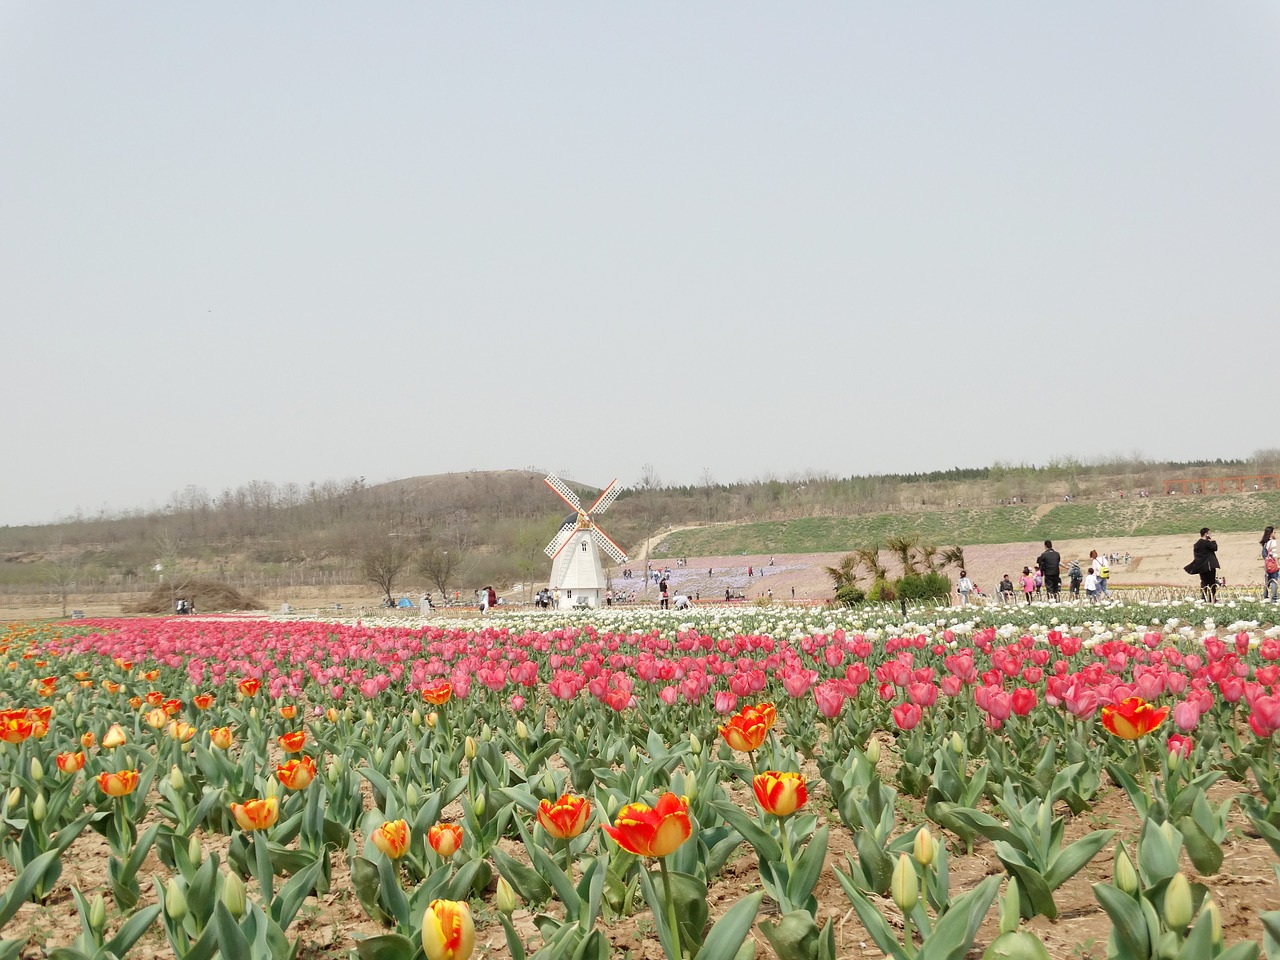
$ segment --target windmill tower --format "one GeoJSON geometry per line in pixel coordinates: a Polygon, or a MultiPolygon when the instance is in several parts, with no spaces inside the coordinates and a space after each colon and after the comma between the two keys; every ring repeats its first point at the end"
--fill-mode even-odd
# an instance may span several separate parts
{"type": "Polygon", "coordinates": [[[544,550],[553,562],[549,585],[559,592],[559,607],[566,608],[585,606],[596,607],[602,605],[606,588],[606,581],[600,554],[603,550],[615,563],[625,563],[629,557],[595,524],[593,517],[604,512],[620,493],[617,479],[613,480],[592,505],[585,510],[576,493],[555,475],[548,475],[544,481],[574,511],[544,550]]]}

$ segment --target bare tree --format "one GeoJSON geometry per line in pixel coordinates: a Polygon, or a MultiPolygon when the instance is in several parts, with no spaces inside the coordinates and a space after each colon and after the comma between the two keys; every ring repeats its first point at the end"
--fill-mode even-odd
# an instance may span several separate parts
{"type": "Polygon", "coordinates": [[[417,566],[419,571],[436,587],[447,601],[449,586],[458,582],[470,567],[470,554],[465,545],[450,544],[444,545],[432,544],[420,555],[417,566]]]}
{"type": "Polygon", "coordinates": [[[656,494],[661,486],[661,479],[653,464],[647,463],[642,466],[640,479],[637,485],[637,489],[640,495],[646,535],[645,544],[645,561],[644,592],[647,596],[650,580],[648,569],[651,541],[657,511],[656,494]]]}
{"type": "Polygon", "coordinates": [[[410,560],[410,554],[406,546],[395,538],[388,538],[387,542],[370,547],[364,553],[362,559],[362,568],[365,579],[376,584],[384,593],[389,606],[393,601],[392,595],[395,582],[400,578],[410,560]]]}
{"type": "Polygon", "coordinates": [[[51,560],[47,568],[47,579],[55,594],[59,597],[61,604],[61,615],[65,618],[68,613],[68,596],[76,587],[80,574],[80,567],[77,559],[59,551],[60,555],[51,560]]]}

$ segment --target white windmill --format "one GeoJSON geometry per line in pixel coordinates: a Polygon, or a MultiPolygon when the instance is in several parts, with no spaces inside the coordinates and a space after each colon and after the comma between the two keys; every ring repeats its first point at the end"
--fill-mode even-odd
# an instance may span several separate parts
{"type": "Polygon", "coordinates": [[[575,515],[567,518],[559,531],[544,550],[553,561],[550,582],[551,587],[559,592],[559,607],[597,607],[602,604],[607,585],[600,554],[604,552],[616,563],[625,563],[628,558],[625,552],[595,524],[593,517],[604,512],[620,493],[617,479],[613,480],[592,505],[584,510],[577,494],[555,475],[547,475],[545,483],[574,510],[575,515]]]}

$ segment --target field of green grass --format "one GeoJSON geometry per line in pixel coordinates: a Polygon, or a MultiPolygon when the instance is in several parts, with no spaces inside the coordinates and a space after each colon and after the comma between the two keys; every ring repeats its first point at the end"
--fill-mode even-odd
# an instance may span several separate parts
{"type": "Polygon", "coordinates": [[[1106,538],[1193,534],[1205,525],[1219,532],[1261,531],[1267,524],[1280,522],[1280,491],[1213,496],[1179,496],[1056,504],[1040,517],[1032,506],[1015,505],[984,508],[842,517],[818,517],[744,524],[719,524],[671,533],[654,548],[655,557],[732,555],[742,553],[787,553],[838,552],[883,541],[890,536],[917,537],[923,542],[941,545],[999,544],[1050,539],[1106,538]]]}

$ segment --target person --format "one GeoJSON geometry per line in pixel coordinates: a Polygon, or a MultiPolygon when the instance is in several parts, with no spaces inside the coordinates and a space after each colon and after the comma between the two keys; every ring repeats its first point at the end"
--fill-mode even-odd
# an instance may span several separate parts
{"type": "Polygon", "coordinates": [[[660,609],[669,609],[669,586],[667,578],[663,577],[659,583],[660,597],[660,609]]]}
{"type": "Polygon", "coordinates": [[[683,594],[678,594],[674,596],[673,605],[674,609],[679,610],[687,609],[691,607],[692,603],[689,597],[683,594]]]}
{"type": "Polygon", "coordinates": [[[1261,541],[1261,552],[1264,565],[1264,585],[1263,598],[1264,602],[1277,602],[1280,585],[1280,550],[1274,537],[1274,526],[1268,525],[1263,533],[1261,541]]]}
{"type": "Polygon", "coordinates": [[[1036,599],[1041,599],[1043,594],[1044,578],[1043,573],[1038,564],[1035,565],[1033,577],[1036,599]]]}
{"type": "Polygon", "coordinates": [[[1014,594],[1014,587],[1009,574],[1005,573],[999,585],[999,592],[1002,603],[1012,603],[1014,594]]]}
{"type": "Polygon", "coordinates": [[[1021,578],[1021,585],[1027,605],[1031,604],[1036,587],[1034,578],[1029,567],[1024,566],[1021,578]]]}
{"type": "Polygon", "coordinates": [[[1098,578],[1092,566],[1090,566],[1084,580],[1085,592],[1090,603],[1097,603],[1099,591],[1098,584],[1098,578]]]}
{"type": "Polygon", "coordinates": [[[1193,561],[1183,569],[1190,575],[1200,575],[1201,596],[1211,603],[1216,603],[1218,580],[1217,572],[1220,566],[1217,556],[1218,545],[1212,538],[1208,526],[1200,529],[1200,536],[1193,546],[1193,561]]]}
{"type": "Polygon", "coordinates": [[[486,587],[479,591],[479,611],[483,614],[487,613],[490,606],[490,588],[486,587]]]}
{"type": "Polygon", "coordinates": [[[486,587],[488,608],[494,608],[499,602],[495,589],[491,586],[486,587]]]}
{"type": "Polygon", "coordinates": [[[1109,596],[1108,584],[1109,576],[1109,567],[1105,556],[1100,557],[1096,549],[1089,552],[1090,566],[1092,566],[1098,579],[1098,590],[1100,596],[1109,596]]]}
{"type": "Polygon", "coordinates": [[[970,594],[975,589],[972,581],[968,578],[965,570],[961,570],[957,588],[960,605],[964,606],[968,604],[970,594]]]}
{"type": "Polygon", "coordinates": [[[1060,555],[1053,547],[1052,540],[1046,539],[1044,543],[1045,550],[1036,560],[1043,575],[1046,592],[1051,600],[1056,600],[1060,591],[1061,583],[1061,560],[1060,555]]]}
{"type": "Polygon", "coordinates": [[[421,598],[419,610],[420,612],[420,616],[427,616],[432,608],[430,597],[428,592],[424,592],[421,598]]]}
{"type": "Polygon", "coordinates": [[[1070,564],[1069,571],[1070,594],[1073,599],[1079,599],[1082,581],[1084,576],[1077,560],[1072,560],[1070,564]]]}

